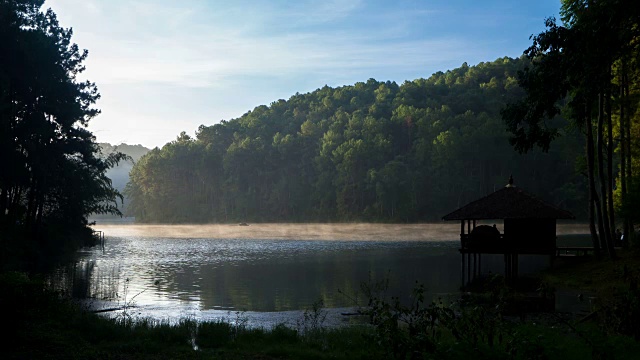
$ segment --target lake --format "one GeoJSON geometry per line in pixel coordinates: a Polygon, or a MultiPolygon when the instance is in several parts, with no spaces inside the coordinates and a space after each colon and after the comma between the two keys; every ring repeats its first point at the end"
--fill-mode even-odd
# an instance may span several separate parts
{"type": "MultiPolygon", "coordinates": [[[[248,226],[230,225],[162,225],[98,224],[93,227],[106,233],[104,250],[98,247],[79,251],[76,263],[61,269],[56,274],[57,284],[95,310],[129,306],[126,314],[173,322],[186,317],[198,320],[219,320],[238,321],[241,317],[248,325],[269,327],[282,322],[292,324],[301,317],[301,311],[309,308],[320,299],[329,310],[328,323],[333,326],[350,320],[340,313],[351,312],[357,303],[364,304],[361,285],[389,281],[386,294],[408,299],[417,282],[424,284],[429,297],[446,299],[458,294],[460,283],[459,224],[252,224],[248,226]]],[[[524,274],[537,271],[548,265],[548,257],[530,257],[521,261],[520,271],[524,274]]],[[[483,272],[502,272],[502,256],[483,256],[483,272]]],[[[589,232],[585,225],[558,225],[558,234],[579,234],[589,232]]],[[[105,312],[105,316],[123,316],[121,310],[105,312]]]]}

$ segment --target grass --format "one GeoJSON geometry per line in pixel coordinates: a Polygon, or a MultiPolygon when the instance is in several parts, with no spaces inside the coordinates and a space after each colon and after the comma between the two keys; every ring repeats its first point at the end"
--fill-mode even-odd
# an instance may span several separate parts
{"type": "MultiPolygon", "coordinates": [[[[253,329],[223,321],[200,323],[192,319],[184,319],[177,324],[145,319],[134,321],[125,318],[110,320],[85,311],[72,302],[44,289],[41,282],[22,273],[0,273],[0,307],[5,330],[0,338],[2,359],[287,359],[385,359],[394,357],[436,359],[580,359],[599,358],[640,359],[640,343],[634,337],[634,328],[640,316],[639,298],[630,283],[640,278],[640,255],[621,251],[619,260],[562,259],[542,275],[543,280],[552,287],[580,289],[608,299],[599,318],[581,323],[549,314],[545,317],[529,317],[525,320],[501,315],[491,304],[483,309],[472,307],[447,320],[443,318],[437,336],[427,339],[434,345],[425,351],[421,341],[422,332],[400,335],[407,327],[393,327],[358,326],[327,329],[321,326],[322,313],[320,308],[309,309],[299,327],[303,332],[280,324],[272,329],[253,329]],[[417,346],[417,350],[394,352],[390,345],[395,341],[417,346]]],[[[391,311],[382,302],[379,311],[391,311]]]]}
{"type": "Polygon", "coordinates": [[[3,332],[1,349],[2,359],[217,359],[278,359],[282,358],[303,359],[382,359],[384,352],[370,342],[373,336],[373,329],[351,327],[329,330],[321,328],[315,328],[302,334],[283,325],[270,329],[252,329],[222,321],[199,323],[192,319],[184,319],[177,324],[173,324],[147,319],[132,321],[125,319],[111,320],[83,310],[71,301],[62,299],[55,293],[44,291],[41,283],[21,273],[5,273],[0,276],[0,305],[4,312],[3,324],[8,331],[3,332]]]}
{"type": "Polygon", "coordinates": [[[617,252],[618,258],[613,260],[604,255],[600,261],[591,256],[567,257],[557,259],[552,268],[542,273],[542,280],[551,286],[558,288],[564,288],[578,290],[595,294],[606,297],[622,289],[628,288],[630,279],[635,275],[640,274],[640,253],[636,250],[623,250],[617,252]]]}

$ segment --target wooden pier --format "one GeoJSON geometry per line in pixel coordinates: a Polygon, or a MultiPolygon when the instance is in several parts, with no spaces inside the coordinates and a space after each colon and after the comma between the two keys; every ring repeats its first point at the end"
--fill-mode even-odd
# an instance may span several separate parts
{"type": "Polygon", "coordinates": [[[594,247],[556,247],[556,257],[564,257],[581,256],[594,255],[594,247]]]}
{"type": "MultiPolygon", "coordinates": [[[[586,246],[588,247],[557,247],[555,257],[576,257],[583,256],[594,255],[595,249],[592,247],[586,246]]],[[[615,247],[614,249],[618,251],[622,249],[621,247],[615,247]]]]}

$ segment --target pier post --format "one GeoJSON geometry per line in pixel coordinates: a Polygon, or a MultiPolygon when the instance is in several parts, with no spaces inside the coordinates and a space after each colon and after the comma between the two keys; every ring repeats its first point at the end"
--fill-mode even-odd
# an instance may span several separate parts
{"type": "Polygon", "coordinates": [[[471,254],[469,253],[467,253],[467,285],[471,280],[471,254]]]}
{"type": "Polygon", "coordinates": [[[464,287],[465,285],[465,257],[464,252],[461,251],[461,287],[464,287]]]}
{"type": "Polygon", "coordinates": [[[477,253],[474,253],[473,256],[473,267],[474,265],[473,272],[473,279],[475,280],[477,276],[478,271],[477,270],[477,253]]]}

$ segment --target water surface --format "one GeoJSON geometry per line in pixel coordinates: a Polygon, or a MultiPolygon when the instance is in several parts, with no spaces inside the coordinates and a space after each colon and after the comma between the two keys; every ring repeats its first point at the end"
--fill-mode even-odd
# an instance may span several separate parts
{"type": "MultiPolygon", "coordinates": [[[[330,318],[334,323],[347,320],[339,315],[358,303],[363,304],[362,285],[388,280],[387,294],[398,296],[406,300],[417,283],[424,284],[430,296],[434,298],[457,294],[460,284],[459,224],[401,225],[376,224],[253,224],[249,226],[227,225],[117,225],[99,224],[94,227],[106,233],[105,249],[94,248],[81,251],[75,267],[62,272],[77,295],[89,297],[92,308],[110,308],[132,305],[127,314],[168,320],[190,317],[202,320],[238,317],[237,311],[257,324],[266,326],[293,320],[320,298],[326,307],[333,309],[330,318]]],[[[503,266],[501,257],[483,257],[483,272],[499,272],[503,266]]],[[[546,264],[547,259],[532,259],[521,263],[521,273],[535,271],[546,264]]],[[[559,226],[559,231],[567,234],[584,232],[583,225],[559,226]]],[[[119,316],[122,312],[108,312],[109,316],[119,316]]]]}

